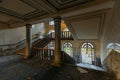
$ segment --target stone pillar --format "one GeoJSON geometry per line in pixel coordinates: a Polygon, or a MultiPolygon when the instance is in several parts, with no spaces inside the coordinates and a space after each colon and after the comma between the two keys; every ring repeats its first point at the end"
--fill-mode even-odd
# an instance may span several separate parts
{"type": "Polygon", "coordinates": [[[61,17],[55,17],[54,20],[55,34],[55,49],[54,56],[54,60],[52,65],[57,67],[60,66],[61,60],[61,17]]]}
{"type": "Polygon", "coordinates": [[[32,25],[30,24],[26,24],[26,51],[25,58],[29,58],[31,55],[32,43],[32,25]]]}

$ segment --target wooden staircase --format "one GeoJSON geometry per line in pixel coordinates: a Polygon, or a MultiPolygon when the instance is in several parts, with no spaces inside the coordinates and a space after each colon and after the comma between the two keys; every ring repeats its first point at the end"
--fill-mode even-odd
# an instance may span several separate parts
{"type": "Polygon", "coordinates": [[[25,56],[25,48],[23,48],[19,50],[15,53],[23,56],[25,56]]]}
{"type": "Polygon", "coordinates": [[[41,40],[37,42],[36,41],[34,45],[33,43],[33,47],[36,48],[43,48],[52,41],[52,33],[49,34],[44,38],[41,40]]]}
{"type": "MultiPolygon", "coordinates": [[[[55,39],[55,35],[54,37],[55,33],[53,32],[49,34],[44,38],[40,41],[38,41],[35,45],[34,43],[33,48],[43,48],[53,40],[55,39]]],[[[74,40],[70,32],[71,31],[62,31],[61,34],[61,40],[74,40]]]]}
{"type": "MultiPolygon", "coordinates": [[[[55,38],[54,34],[55,36],[54,32],[53,32],[49,34],[41,40],[42,39],[37,39],[39,40],[35,41],[32,43],[34,50],[40,50],[43,48],[48,44],[53,40],[55,39],[55,38]],[[35,49],[35,48],[36,48],[37,49],[35,49]]],[[[61,40],[74,40],[70,32],[68,31],[62,31],[61,34],[61,40]]],[[[24,57],[25,53],[25,48],[23,48],[19,50],[16,52],[16,54],[23,55],[24,57]]],[[[45,50],[43,49],[43,53],[45,50]]],[[[52,51],[52,50],[51,49],[51,51],[52,51]]]]}
{"type": "MultiPolygon", "coordinates": [[[[20,55],[25,56],[26,47],[25,47],[21,49],[20,49],[16,52],[14,53],[20,55]]],[[[41,42],[41,39],[39,39],[35,41],[31,44],[33,45],[37,44],[40,40],[41,42]]]]}
{"type": "MultiPolygon", "coordinates": [[[[32,51],[32,57],[35,59],[46,61],[52,61],[54,58],[54,50],[52,49],[38,48],[33,48],[32,51]]],[[[73,58],[63,51],[61,51],[61,59],[62,63],[75,64],[75,60],[73,58]]]]}
{"type": "MultiPolygon", "coordinates": [[[[32,58],[37,59],[39,59],[45,61],[52,61],[54,58],[54,49],[50,49],[44,48],[48,43],[55,39],[54,33],[51,33],[48,35],[43,39],[33,46],[32,51],[32,56],[31,54],[32,58]]],[[[75,61],[72,59],[74,58],[72,58],[67,54],[63,51],[61,51],[61,59],[63,63],[66,63],[75,64],[75,61]]],[[[61,33],[61,40],[73,40],[73,38],[70,32],[68,31],[64,31],[62,32],[61,33]]]]}

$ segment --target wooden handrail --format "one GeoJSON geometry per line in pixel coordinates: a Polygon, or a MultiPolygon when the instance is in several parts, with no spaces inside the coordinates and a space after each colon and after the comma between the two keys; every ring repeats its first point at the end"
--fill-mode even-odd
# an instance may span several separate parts
{"type": "MultiPolygon", "coordinates": [[[[70,31],[61,31],[61,39],[69,39],[73,38],[72,35],[70,31]]],[[[52,36],[49,38],[53,38],[51,39],[55,38],[55,33],[53,31],[52,33],[48,35],[52,36]]]]}
{"type": "MultiPolygon", "coordinates": [[[[37,42],[32,46],[35,48],[44,48],[47,44],[53,40],[54,40],[55,36],[55,33],[53,32],[49,34],[41,40],[37,42]]],[[[62,31],[61,34],[61,39],[73,39],[73,38],[70,31],[62,31]]]]}
{"type": "Polygon", "coordinates": [[[55,49],[51,49],[43,48],[31,48],[34,50],[44,50],[42,49],[47,50],[53,50],[55,49]]]}

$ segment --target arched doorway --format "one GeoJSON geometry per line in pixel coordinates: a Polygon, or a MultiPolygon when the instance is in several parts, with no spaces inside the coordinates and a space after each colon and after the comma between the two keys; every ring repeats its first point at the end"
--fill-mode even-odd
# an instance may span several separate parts
{"type": "Polygon", "coordinates": [[[72,44],[69,42],[65,42],[63,45],[63,49],[69,56],[73,57],[73,55],[72,44]]]}
{"type": "Polygon", "coordinates": [[[89,42],[86,42],[82,44],[81,49],[81,53],[82,63],[93,64],[94,60],[95,62],[94,55],[94,48],[93,44],[89,42]]]}

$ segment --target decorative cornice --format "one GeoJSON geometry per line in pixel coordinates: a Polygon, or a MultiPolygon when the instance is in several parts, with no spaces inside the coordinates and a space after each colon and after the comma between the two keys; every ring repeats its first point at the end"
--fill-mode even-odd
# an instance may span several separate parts
{"type": "Polygon", "coordinates": [[[8,25],[8,23],[0,21],[0,24],[3,25],[8,25]]]}
{"type": "Polygon", "coordinates": [[[41,9],[42,9],[47,12],[51,14],[52,13],[53,13],[57,12],[57,8],[56,10],[52,5],[49,4],[47,0],[33,0],[40,5],[41,9]]]}
{"type": "Polygon", "coordinates": [[[97,5],[108,2],[109,1],[113,1],[111,0],[97,0],[87,3],[79,5],[74,7],[74,6],[70,8],[66,9],[65,9],[58,11],[51,5],[49,4],[48,0],[19,0],[30,6],[34,8],[35,10],[36,8],[36,11],[28,13],[29,14],[22,15],[20,14],[5,8],[1,7],[0,8],[0,12],[6,15],[8,15],[18,19],[20,19],[20,21],[12,23],[13,24],[9,24],[10,26],[15,25],[17,26],[17,24],[24,24],[25,22],[28,23],[33,23],[37,21],[39,22],[40,21],[48,19],[52,17],[55,17],[56,15],[59,16],[64,15],[64,14],[72,12],[83,9],[97,5]]]}
{"type": "Polygon", "coordinates": [[[0,12],[8,15],[19,19],[23,19],[22,15],[20,15],[20,14],[10,10],[2,7],[0,7],[0,12]]]}
{"type": "Polygon", "coordinates": [[[74,12],[74,11],[83,9],[94,6],[99,4],[106,3],[112,0],[101,0],[101,3],[100,0],[98,0],[98,1],[90,3],[86,3],[86,4],[75,7],[70,8],[66,10],[62,10],[52,14],[48,14],[35,18],[33,18],[26,21],[29,22],[37,20],[41,20],[47,18],[53,17],[57,15],[58,16],[60,16],[66,13],[74,12]]]}
{"type": "Polygon", "coordinates": [[[70,8],[74,6],[83,5],[83,4],[95,1],[96,0],[67,0],[63,1],[57,0],[48,0],[46,1],[50,3],[49,4],[53,5],[52,6],[58,10],[61,10],[70,8]]]}
{"type": "Polygon", "coordinates": [[[94,17],[98,17],[102,15],[103,14],[109,13],[108,12],[112,9],[107,8],[109,9],[105,9],[96,11],[94,11],[86,13],[73,16],[64,18],[64,20],[72,21],[71,20],[73,21],[74,19],[74,21],[79,20],[89,19],[94,17]]]}
{"type": "Polygon", "coordinates": [[[46,4],[48,3],[41,0],[28,0],[30,1],[24,0],[20,0],[23,2],[28,5],[29,5],[34,8],[40,11],[45,11],[43,12],[51,13],[56,12],[56,9],[51,6],[52,5],[46,4]]]}

